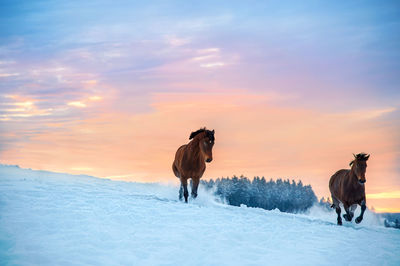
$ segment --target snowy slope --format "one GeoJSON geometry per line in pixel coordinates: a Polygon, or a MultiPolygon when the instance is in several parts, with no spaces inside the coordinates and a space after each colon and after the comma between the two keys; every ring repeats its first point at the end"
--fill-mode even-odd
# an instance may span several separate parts
{"type": "Polygon", "coordinates": [[[359,225],[347,224],[341,227],[335,225],[335,215],[315,211],[308,215],[289,214],[253,208],[229,206],[219,203],[204,191],[199,191],[199,198],[186,204],[177,201],[178,187],[164,185],[120,182],[85,176],[77,176],[22,169],[17,167],[0,165],[0,265],[185,265],[370,265],[400,265],[400,230],[381,227],[370,212],[366,214],[366,220],[359,225]]]}

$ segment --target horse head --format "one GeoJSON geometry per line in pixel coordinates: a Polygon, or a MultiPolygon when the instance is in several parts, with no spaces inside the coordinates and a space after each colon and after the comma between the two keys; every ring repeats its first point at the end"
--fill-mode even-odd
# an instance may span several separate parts
{"type": "Polygon", "coordinates": [[[212,149],[214,145],[215,138],[214,136],[215,132],[213,129],[212,131],[205,129],[207,128],[202,128],[195,132],[192,132],[189,138],[190,139],[195,138],[195,137],[199,139],[199,144],[200,150],[205,159],[207,163],[211,162],[213,159],[212,153],[212,149]]]}
{"type": "Polygon", "coordinates": [[[368,160],[370,155],[368,153],[368,155],[364,153],[360,153],[356,155],[352,154],[354,155],[354,160],[350,162],[350,165],[352,170],[356,176],[360,184],[364,184],[366,181],[365,175],[366,171],[367,165],[366,161],[368,160]]]}

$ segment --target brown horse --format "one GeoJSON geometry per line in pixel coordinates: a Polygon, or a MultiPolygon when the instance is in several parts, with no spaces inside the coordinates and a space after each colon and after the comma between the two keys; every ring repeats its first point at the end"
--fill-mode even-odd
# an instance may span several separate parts
{"type": "Polygon", "coordinates": [[[175,176],[179,178],[181,182],[181,185],[179,193],[179,199],[182,200],[182,191],[186,204],[188,201],[187,179],[192,178],[192,187],[191,194],[193,198],[197,198],[197,191],[200,179],[202,176],[206,168],[205,162],[209,163],[213,160],[212,154],[212,150],[214,143],[214,130],[211,131],[203,128],[193,132],[192,132],[189,138],[190,142],[178,148],[172,167],[175,176]]]}
{"type": "Polygon", "coordinates": [[[366,181],[365,176],[367,164],[366,163],[370,155],[362,153],[354,155],[354,160],[350,162],[351,170],[343,169],[338,171],[330,178],[329,187],[333,201],[332,208],[335,207],[337,215],[337,224],[342,225],[340,202],[342,203],[346,212],[343,216],[346,221],[351,221],[354,215],[354,211],[357,207],[357,204],[361,206],[361,215],[354,220],[357,224],[361,222],[366,209],[365,184],[366,181]]]}

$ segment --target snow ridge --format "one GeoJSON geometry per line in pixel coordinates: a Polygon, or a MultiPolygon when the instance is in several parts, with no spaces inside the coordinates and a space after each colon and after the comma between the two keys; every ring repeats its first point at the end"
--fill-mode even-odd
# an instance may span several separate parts
{"type": "Polygon", "coordinates": [[[0,165],[0,265],[76,265],[245,265],[335,265],[339,264],[352,265],[400,265],[400,230],[383,228],[373,215],[367,214],[362,224],[346,223],[341,227],[335,225],[336,217],[319,209],[312,209],[309,214],[290,214],[253,208],[229,206],[215,198],[211,193],[201,190],[197,199],[185,204],[177,200],[178,187],[174,185],[114,181],[86,176],[78,176],[25,169],[12,166],[0,165]]]}

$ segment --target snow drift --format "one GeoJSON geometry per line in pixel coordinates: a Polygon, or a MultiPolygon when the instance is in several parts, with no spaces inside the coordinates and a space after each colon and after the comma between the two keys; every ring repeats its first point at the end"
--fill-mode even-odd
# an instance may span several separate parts
{"type": "Polygon", "coordinates": [[[311,209],[309,214],[290,214],[254,208],[228,206],[217,200],[204,190],[199,190],[199,197],[187,204],[177,201],[178,187],[159,184],[120,182],[86,176],[78,176],[23,169],[13,166],[0,165],[0,264],[35,265],[238,265],[294,265],[379,265],[400,265],[400,230],[384,228],[373,214],[367,213],[362,224],[346,223],[342,227],[336,226],[336,216],[317,208],[311,209]]]}

